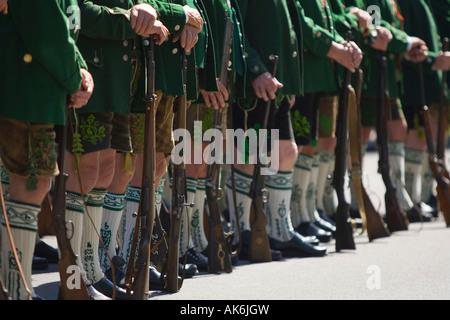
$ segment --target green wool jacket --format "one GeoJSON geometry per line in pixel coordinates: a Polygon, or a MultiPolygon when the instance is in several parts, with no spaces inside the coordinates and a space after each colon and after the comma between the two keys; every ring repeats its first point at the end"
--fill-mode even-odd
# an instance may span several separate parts
{"type": "MultiPolygon", "coordinates": [[[[429,105],[433,103],[439,103],[440,99],[440,87],[442,76],[442,72],[432,70],[432,66],[439,53],[440,47],[440,39],[436,23],[430,7],[427,0],[398,0],[401,12],[405,20],[405,31],[412,36],[416,36],[425,41],[429,50],[428,57],[423,63],[423,68],[425,96],[425,102],[429,105]]],[[[420,86],[419,82],[418,69],[417,65],[409,62],[404,59],[402,64],[404,75],[404,93],[401,98],[404,105],[410,105],[421,104],[420,86]]]]}
{"type": "Polygon", "coordinates": [[[345,39],[336,31],[335,24],[335,17],[328,2],[324,5],[321,0],[295,0],[300,13],[303,39],[304,79],[304,89],[305,93],[322,92],[330,92],[337,91],[340,84],[340,82],[334,62],[327,56],[333,42],[341,43],[345,39]]]}
{"type": "Polygon", "coordinates": [[[39,0],[24,0],[20,1],[8,1],[9,12],[7,16],[0,14],[0,117],[8,118],[39,123],[48,123],[61,125],[65,124],[65,109],[67,96],[75,93],[80,86],[81,80],[80,68],[88,68],[75,44],[78,33],[75,22],[69,24],[68,19],[73,17],[72,7],[77,5],[76,0],[59,0],[55,1],[39,0]]]}
{"type": "MultiPolygon", "coordinates": [[[[222,62],[225,27],[225,20],[229,17],[233,24],[232,41],[229,61],[227,63],[228,67],[234,72],[240,75],[241,78],[245,79],[246,72],[245,47],[245,42],[242,29],[240,11],[238,5],[235,0],[203,0],[202,3],[206,15],[209,28],[209,32],[207,54],[203,76],[204,81],[201,87],[208,91],[218,91],[216,79],[220,77],[222,62]]],[[[234,77],[231,76],[232,85],[231,83],[232,96],[231,100],[234,100],[234,96],[244,97],[245,93],[244,80],[238,84],[234,83],[234,77]]]]}
{"type": "Polygon", "coordinates": [[[245,48],[247,60],[247,88],[246,93],[248,98],[256,98],[255,94],[251,84],[254,79],[265,72],[271,72],[273,67],[270,58],[271,55],[278,55],[279,59],[276,76],[276,78],[285,86],[277,91],[277,96],[290,95],[299,95],[303,94],[303,84],[301,72],[302,54],[298,51],[300,38],[298,39],[293,25],[291,20],[287,2],[286,0],[237,0],[242,15],[246,40],[245,48]]]}
{"type": "MultiPolygon", "coordinates": [[[[408,44],[408,35],[403,29],[401,17],[397,14],[395,8],[392,4],[391,0],[344,0],[347,10],[354,6],[367,11],[370,6],[374,6],[380,9],[380,17],[375,17],[376,21],[379,25],[388,29],[393,34],[393,40],[389,43],[385,54],[387,59],[386,76],[386,84],[389,95],[391,98],[399,97],[402,91],[402,80],[401,63],[402,55],[406,52],[408,44]]],[[[360,46],[364,53],[363,61],[361,67],[364,72],[364,81],[362,89],[362,96],[367,97],[376,97],[378,84],[377,85],[378,73],[378,52],[370,47],[370,43],[372,40],[372,35],[360,38],[360,46]]]]}
{"type": "MultiPolygon", "coordinates": [[[[176,34],[180,33],[186,21],[184,9],[179,5],[153,0],[140,1],[128,0],[124,1],[118,0],[96,0],[92,1],[80,0],[90,4],[89,10],[81,10],[82,21],[86,20],[86,16],[92,13],[93,8],[103,7],[109,14],[100,15],[94,24],[83,23],[77,44],[88,64],[95,83],[94,93],[86,106],[78,111],[84,113],[112,111],[123,113],[130,113],[130,85],[132,77],[132,62],[135,57],[134,49],[141,40],[131,27],[129,20],[129,9],[138,3],[144,2],[150,4],[158,11],[160,21],[169,29],[170,34],[176,34]]],[[[160,71],[156,83],[158,89],[167,89],[164,72],[160,71]]],[[[176,55],[162,50],[154,54],[159,60],[163,55],[171,56],[176,55]]],[[[179,60],[181,55],[177,54],[179,60]]],[[[160,63],[158,68],[162,67],[160,63]]]]}

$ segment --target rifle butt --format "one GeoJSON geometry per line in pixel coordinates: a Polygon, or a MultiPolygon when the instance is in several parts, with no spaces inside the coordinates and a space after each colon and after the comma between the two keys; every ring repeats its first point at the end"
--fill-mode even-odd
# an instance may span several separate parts
{"type": "Polygon", "coordinates": [[[390,232],[403,231],[408,230],[408,226],[409,222],[405,214],[401,210],[395,195],[395,190],[393,191],[385,193],[386,220],[387,226],[390,232]]]}
{"type": "Polygon", "coordinates": [[[356,248],[353,236],[353,232],[349,217],[350,204],[344,202],[339,202],[336,213],[336,222],[335,243],[335,247],[337,252],[344,250],[355,250],[356,248]]]}
{"type": "MultiPolygon", "coordinates": [[[[72,270],[73,266],[77,266],[76,265],[75,259],[70,259],[71,252],[67,252],[61,257],[66,257],[59,260],[58,263],[60,278],[60,284],[61,296],[63,300],[92,300],[93,298],[89,293],[86,285],[79,272],[78,271],[79,278],[77,279],[73,278],[78,274],[73,274],[69,273],[69,270],[72,270]],[[69,287],[69,282],[71,284],[69,287]],[[69,258],[69,261],[66,260],[69,258]]],[[[72,257],[75,258],[75,256],[72,257]]]]}
{"type": "Polygon", "coordinates": [[[249,261],[254,262],[271,262],[272,260],[269,241],[266,231],[266,217],[262,207],[262,201],[252,201],[251,211],[251,215],[254,215],[254,219],[251,225],[251,228],[249,244],[249,261]]]}
{"type": "Polygon", "coordinates": [[[165,288],[168,292],[173,293],[178,292],[180,288],[178,281],[179,248],[180,234],[181,222],[180,217],[175,217],[172,211],[171,218],[169,244],[167,263],[167,270],[165,288]]]}
{"type": "Polygon", "coordinates": [[[232,272],[232,268],[230,252],[230,248],[225,238],[225,235],[220,220],[218,203],[212,199],[208,199],[209,206],[210,210],[209,215],[208,242],[208,272],[211,273],[222,273],[220,272],[231,273],[232,272]]]}
{"type": "Polygon", "coordinates": [[[370,242],[376,239],[382,238],[390,236],[390,233],[382,219],[380,215],[375,209],[367,193],[363,189],[363,197],[366,216],[367,222],[367,229],[368,237],[370,242]]]}
{"type": "Polygon", "coordinates": [[[448,191],[450,191],[448,189],[444,189],[438,185],[436,188],[437,194],[440,210],[441,211],[444,218],[445,223],[447,227],[450,227],[450,195],[448,191]]]}
{"type": "Polygon", "coordinates": [[[133,293],[131,296],[133,300],[148,300],[149,296],[149,263],[145,263],[143,264],[136,264],[138,265],[136,274],[135,279],[139,279],[139,281],[135,281],[133,285],[133,293]]]}
{"type": "Polygon", "coordinates": [[[39,211],[38,228],[38,235],[41,237],[48,235],[53,236],[55,235],[55,231],[53,226],[52,223],[52,201],[48,192],[42,203],[40,213],[39,211]]]}

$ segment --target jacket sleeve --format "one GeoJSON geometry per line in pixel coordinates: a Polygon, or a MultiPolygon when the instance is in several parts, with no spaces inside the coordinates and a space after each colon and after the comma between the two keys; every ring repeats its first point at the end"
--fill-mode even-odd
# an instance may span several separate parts
{"type": "Polygon", "coordinates": [[[38,0],[9,1],[9,13],[13,20],[24,46],[29,52],[33,60],[37,61],[48,73],[52,75],[68,94],[72,94],[77,91],[81,84],[80,63],[80,57],[75,42],[70,35],[68,20],[65,14],[56,1],[38,0]]]}
{"type": "Polygon", "coordinates": [[[147,3],[153,6],[158,13],[159,19],[168,29],[171,34],[176,35],[180,33],[183,29],[187,21],[186,14],[183,5],[175,3],[167,3],[162,1],[156,0],[139,0],[138,3],[147,3]]]}
{"type": "Polygon", "coordinates": [[[303,42],[306,49],[316,55],[320,57],[326,57],[332,45],[332,41],[341,42],[342,37],[335,38],[335,37],[331,32],[324,28],[318,25],[316,25],[312,19],[306,16],[303,8],[300,1],[296,1],[297,6],[300,14],[300,19],[302,26],[303,42]]]}

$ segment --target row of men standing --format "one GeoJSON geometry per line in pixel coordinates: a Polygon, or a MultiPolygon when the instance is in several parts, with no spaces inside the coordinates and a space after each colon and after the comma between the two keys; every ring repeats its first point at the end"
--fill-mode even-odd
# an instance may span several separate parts
{"type": "MultiPolygon", "coordinates": [[[[174,143],[172,136],[174,112],[177,97],[184,94],[181,58],[183,50],[188,51],[187,97],[192,103],[188,110],[187,128],[193,133],[193,120],[203,120],[203,131],[211,127],[212,109],[225,106],[227,100],[232,106],[229,119],[233,129],[259,128],[263,120],[261,111],[268,100],[273,99],[268,129],[279,129],[279,167],[276,174],[265,177],[270,199],[266,207],[273,260],[285,256],[326,256],[326,249],[316,243],[328,240],[333,231],[334,193],[326,178],[333,170],[337,101],[343,67],[353,72],[360,66],[365,74],[362,98],[362,119],[366,142],[375,123],[376,71],[372,50],[385,50],[388,58],[388,87],[392,112],[391,133],[391,161],[402,206],[411,221],[417,221],[419,204],[433,193],[428,189],[423,200],[418,193],[421,173],[426,146],[421,135],[422,122],[416,65],[422,62],[425,67],[426,101],[433,111],[439,99],[440,70],[449,70],[449,54],[440,52],[438,35],[448,33],[449,1],[398,1],[382,0],[365,1],[239,0],[166,1],[150,0],[136,5],[133,1],[115,1],[114,5],[97,1],[32,1],[10,2],[2,0],[0,19],[1,49],[0,140],[0,157],[4,166],[6,208],[28,283],[31,288],[31,264],[41,203],[48,192],[52,177],[58,174],[55,150],[55,125],[64,125],[67,96],[76,124],[67,144],[65,170],[68,174],[66,201],[66,217],[74,223],[71,243],[91,294],[96,300],[111,297],[114,285],[105,275],[109,265],[95,230],[99,230],[111,256],[119,255],[127,262],[140,196],[142,176],[145,80],[143,69],[145,52],[149,44],[145,39],[152,34],[156,40],[155,52],[157,101],[156,180],[159,209],[166,179],[165,175],[174,143]],[[233,73],[230,92],[219,82],[224,22],[226,15],[234,20],[233,45],[230,64],[233,73]],[[376,28],[370,26],[369,5],[380,9],[380,23],[376,28]],[[271,55],[280,56],[276,77],[271,76],[271,55]],[[81,20],[73,20],[73,5],[79,10],[81,20]],[[358,43],[344,39],[347,30],[358,43]],[[443,21],[438,32],[437,17],[443,21]],[[121,239],[117,250],[116,236],[121,239]],[[93,221],[85,216],[86,209],[93,221]],[[86,195],[86,207],[81,196],[86,195]]],[[[196,226],[189,235],[182,227],[180,257],[189,251],[190,262],[201,268],[208,260],[203,254],[208,242],[203,230],[206,165],[186,165],[188,200],[196,205],[185,217],[184,225],[196,226]]],[[[252,164],[235,165],[237,213],[228,205],[231,228],[235,229],[238,214],[243,245],[240,258],[245,258],[248,248],[251,200],[248,196],[253,170],[252,164]]],[[[2,219],[2,239],[1,274],[13,299],[27,299],[27,293],[14,266],[9,263],[11,255],[2,219]]],[[[126,299],[125,291],[118,286],[116,298],[126,299]]],[[[227,183],[226,193],[231,200],[231,186],[227,183]]],[[[430,216],[423,210],[422,217],[430,216]]]]}

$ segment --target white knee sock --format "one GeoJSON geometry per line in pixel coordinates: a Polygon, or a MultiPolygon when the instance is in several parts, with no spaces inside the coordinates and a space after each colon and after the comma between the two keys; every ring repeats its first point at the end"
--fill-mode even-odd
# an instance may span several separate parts
{"type": "Polygon", "coordinates": [[[418,203],[420,202],[421,196],[420,185],[422,173],[422,162],[425,155],[425,151],[416,150],[408,148],[405,148],[405,181],[406,189],[410,195],[413,202],[418,203]]]}
{"type": "Polygon", "coordinates": [[[132,242],[136,223],[136,218],[135,213],[137,213],[139,209],[139,205],[141,193],[141,188],[134,186],[128,186],[126,193],[125,202],[125,210],[124,210],[121,234],[122,234],[121,238],[122,240],[121,247],[119,252],[119,256],[125,260],[125,264],[123,268],[127,268],[131,251],[132,242]]]}
{"type": "Polygon", "coordinates": [[[265,177],[265,184],[269,194],[269,200],[266,206],[267,210],[266,210],[270,227],[269,236],[277,240],[284,241],[288,241],[292,239],[294,235],[294,230],[291,219],[290,208],[292,189],[293,172],[283,172],[279,171],[274,175],[269,175],[265,177]]]}
{"type": "MultiPolygon", "coordinates": [[[[31,277],[32,273],[32,262],[36,239],[38,214],[40,210],[39,206],[11,201],[5,201],[6,209],[9,223],[14,241],[28,288],[33,292],[32,281],[31,277]]],[[[2,247],[0,264],[1,274],[10,295],[13,300],[28,300],[28,295],[19,272],[11,247],[6,228],[6,224],[3,213],[1,213],[0,220],[0,230],[2,247]]]]}
{"type": "Polygon", "coordinates": [[[86,274],[84,270],[83,265],[81,261],[81,244],[83,232],[83,223],[85,211],[85,207],[82,198],[81,194],[75,192],[67,191],[66,194],[66,222],[70,225],[72,230],[73,230],[72,235],[70,238],[70,243],[73,251],[76,257],[76,262],[80,270],[80,273],[84,281],[86,282],[86,274]]]}
{"type": "Polygon", "coordinates": [[[99,255],[99,238],[97,232],[99,232],[102,220],[104,199],[106,194],[106,189],[94,189],[88,193],[86,202],[87,207],[83,224],[83,232],[81,244],[81,259],[83,266],[83,268],[86,272],[88,284],[94,284],[101,280],[104,276],[104,275],[100,266],[99,255]],[[90,219],[88,216],[89,213],[90,219]]]}
{"type": "Polygon", "coordinates": [[[422,168],[421,189],[421,199],[422,201],[427,203],[430,199],[431,196],[435,194],[436,182],[433,174],[430,168],[429,163],[428,157],[424,156],[424,159],[422,163],[422,168]]]}
{"type": "Polygon", "coordinates": [[[298,156],[294,169],[293,178],[293,185],[290,204],[292,224],[297,227],[303,222],[307,222],[311,221],[311,219],[307,209],[306,203],[306,195],[308,186],[310,181],[312,165],[313,161],[313,157],[300,153],[298,156]]]}
{"type": "Polygon", "coordinates": [[[101,245],[98,247],[100,264],[103,271],[106,271],[110,266],[109,258],[116,256],[116,247],[117,243],[116,238],[120,223],[122,219],[122,214],[124,209],[125,193],[122,194],[106,193],[104,200],[103,210],[100,233],[101,237],[104,244],[107,249],[108,255],[106,253],[104,249],[101,245]]]}
{"type": "MultiPolygon", "coordinates": [[[[235,181],[236,201],[238,213],[240,228],[241,232],[251,230],[250,221],[250,212],[251,208],[252,200],[248,195],[253,177],[247,174],[235,169],[235,181]]],[[[231,229],[237,236],[237,222],[233,198],[231,179],[231,170],[230,170],[226,184],[226,188],[228,205],[230,218],[231,229]]],[[[235,241],[238,241],[237,237],[235,237],[235,241]]]]}
{"type": "Polygon", "coordinates": [[[311,169],[311,174],[307,190],[306,197],[306,207],[310,216],[311,221],[317,221],[316,199],[317,181],[319,173],[320,163],[320,155],[321,154],[317,153],[313,155],[313,161],[311,169]]]}
{"type": "Polygon", "coordinates": [[[324,207],[323,198],[325,189],[325,185],[327,181],[328,171],[330,163],[330,159],[331,155],[330,153],[325,151],[321,151],[319,161],[320,161],[318,177],[317,178],[317,187],[316,202],[316,206],[317,210],[320,210],[325,211],[324,207]]]}
{"type": "Polygon", "coordinates": [[[405,212],[412,208],[414,204],[411,199],[410,195],[407,191],[405,187],[405,143],[398,141],[390,141],[388,144],[389,159],[390,167],[391,167],[393,183],[396,187],[396,192],[400,205],[405,212]]]}
{"type": "Polygon", "coordinates": [[[337,208],[337,197],[336,192],[332,184],[333,179],[332,178],[334,173],[335,167],[335,155],[333,152],[330,156],[330,161],[328,169],[327,179],[325,184],[323,200],[324,207],[325,211],[328,216],[334,216],[335,213],[337,208]]]}
{"type": "MultiPolygon", "coordinates": [[[[191,235],[189,223],[190,223],[192,214],[192,208],[186,206],[181,217],[180,237],[179,252],[179,256],[182,257],[187,251],[189,249],[193,247],[193,243],[191,235]]],[[[187,177],[186,181],[187,187],[187,196],[186,203],[193,203],[195,199],[196,192],[197,186],[197,179],[193,178],[187,177]]]]}
{"type": "Polygon", "coordinates": [[[191,233],[193,242],[195,247],[199,252],[203,252],[207,247],[208,243],[208,239],[204,229],[204,217],[205,195],[205,178],[197,178],[197,187],[195,197],[195,205],[192,211],[191,222],[191,233]]]}

